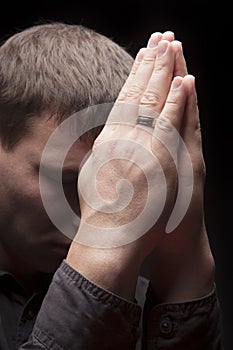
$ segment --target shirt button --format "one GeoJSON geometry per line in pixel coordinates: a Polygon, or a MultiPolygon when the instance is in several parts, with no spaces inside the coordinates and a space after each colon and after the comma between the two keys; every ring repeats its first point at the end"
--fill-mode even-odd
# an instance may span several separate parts
{"type": "Polygon", "coordinates": [[[167,336],[171,336],[171,335],[173,332],[173,324],[171,319],[169,318],[171,317],[163,317],[160,322],[160,331],[162,335],[167,336]]]}

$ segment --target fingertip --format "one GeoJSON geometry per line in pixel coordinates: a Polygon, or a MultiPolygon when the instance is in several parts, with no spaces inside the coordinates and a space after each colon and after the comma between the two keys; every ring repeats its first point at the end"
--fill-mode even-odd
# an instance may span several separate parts
{"type": "Polygon", "coordinates": [[[175,37],[174,32],[170,30],[168,30],[164,32],[163,35],[163,39],[171,41],[173,41],[175,37]]]}
{"type": "Polygon", "coordinates": [[[153,32],[155,33],[152,33],[147,45],[148,48],[153,48],[157,46],[159,42],[162,38],[163,34],[162,36],[162,33],[158,32],[153,32]]]}
{"type": "Polygon", "coordinates": [[[181,41],[175,40],[171,43],[171,44],[176,54],[180,54],[183,50],[181,41]]]}
{"type": "Polygon", "coordinates": [[[172,84],[172,88],[175,89],[180,88],[183,82],[183,77],[181,76],[177,76],[175,77],[174,78],[172,84]]]}
{"type": "Polygon", "coordinates": [[[183,78],[188,81],[192,81],[192,83],[195,79],[195,76],[191,74],[188,74],[183,78]]]}
{"type": "Polygon", "coordinates": [[[145,51],[146,51],[146,48],[144,47],[140,49],[137,54],[135,60],[136,61],[140,63],[143,59],[145,51]]]}
{"type": "Polygon", "coordinates": [[[161,37],[162,35],[162,33],[158,31],[154,32],[151,34],[151,37],[157,37],[157,36],[161,37]]]}
{"type": "Polygon", "coordinates": [[[193,92],[195,89],[195,76],[191,74],[186,74],[188,75],[184,76],[184,83],[187,87],[190,92],[193,92]]]}

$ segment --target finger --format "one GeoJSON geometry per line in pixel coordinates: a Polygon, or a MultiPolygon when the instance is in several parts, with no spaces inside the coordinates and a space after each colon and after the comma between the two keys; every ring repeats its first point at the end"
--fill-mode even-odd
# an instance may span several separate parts
{"type": "MultiPolygon", "coordinates": [[[[118,97],[117,101],[121,102],[132,103],[139,103],[141,97],[149,81],[151,75],[154,69],[155,61],[157,54],[157,49],[158,45],[160,45],[161,41],[161,33],[157,33],[153,37],[153,41],[150,42],[150,47],[147,47],[143,54],[143,58],[137,67],[136,71],[134,70],[133,72],[127,80],[122,89],[118,97]],[[154,46],[152,48],[152,42],[154,46]]],[[[170,41],[163,41],[162,45],[166,45],[170,41]]]]}
{"type": "Polygon", "coordinates": [[[171,42],[172,41],[175,39],[175,36],[173,32],[171,31],[165,31],[162,36],[163,41],[164,40],[167,40],[171,42]]]}
{"type": "Polygon", "coordinates": [[[136,70],[133,73],[126,82],[122,88],[117,99],[118,102],[133,103],[138,103],[150,77],[151,73],[153,69],[155,58],[155,50],[151,49],[147,49],[145,50],[143,59],[140,63],[136,70]]]}
{"type": "Polygon", "coordinates": [[[163,161],[166,161],[167,156],[169,152],[169,155],[175,162],[177,158],[177,151],[179,143],[179,133],[184,113],[185,105],[187,97],[187,90],[183,81],[184,77],[175,77],[172,82],[170,90],[163,109],[159,116],[155,125],[154,131],[152,139],[152,150],[154,154],[157,154],[159,148],[160,150],[162,144],[165,151],[165,154],[160,154],[160,158],[162,155],[163,161]]]}
{"type": "Polygon", "coordinates": [[[134,76],[140,64],[140,63],[143,59],[145,50],[147,49],[143,47],[144,48],[141,48],[138,52],[136,56],[132,67],[130,72],[129,76],[126,81],[126,84],[129,84],[130,82],[130,78],[131,80],[133,75],[134,76]]]}
{"type": "Polygon", "coordinates": [[[176,156],[175,160],[177,171],[178,183],[175,203],[166,228],[166,233],[172,232],[180,223],[183,219],[187,209],[188,209],[192,200],[193,196],[197,196],[200,194],[199,190],[203,191],[201,184],[204,184],[205,166],[202,154],[202,148],[200,143],[201,139],[198,108],[197,103],[197,98],[194,83],[194,77],[190,75],[186,75],[183,79],[183,85],[187,93],[186,96],[185,106],[183,116],[181,120],[179,141],[176,156]],[[198,182],[198,185],[194,191],[194,187],[198,182]]]}
{"type": "Polygon", "coordinates": [[[162,40],[166,40],[170,41],[170,42],[174,40],[174,33],[171,31],[167,31],[162,34],[161,32],[157,32],[153,33],[152,34],[148,42],[147,47],[152,48],[157,46],[159,41],[162,40]]]}
{"type": "MultiPolygon", "coordinates": [[[[152,48],[156,48],[159,42],[159,41],[164,40],[173,41],[174,39],[174,33],[171,31],[167,31],[162,34],[161,32],[157,32],[153,33],[152,34],[148,41],[147,46],[147,48],[152,48]]],[[[131,71],[131,75],[134,75],[136,72],[138,68],[140,63],[143,59],[144,53],[146,49],[146,48],[141,48],[137,56],[136,57],[134,64],[131,71]]],[[[130,84],[131,78],[129,78],[127,82],[127,86],[129,82],[130,84]]]]}
{"type": "Polygon", "coordinates": [[[154,61],[156,57],[157,51],[157,46],[159,42],[163,39],[164,40],[170,41],[174,40],[174,33],[171,31],[167,31],[163,33],[158,32],[152,33],[148,41],[147,46],[147,50],[144,48],[140,49],[137,55],[132,68],[129,76],[121,90],[121,91],[116,101],[131,102],[138,102],[139,96],[142,92],[145,87],[145,83],[142,83],[149,77],[146,73],[150,74],[151,70],[153,69],[154,61]],[[139,71],[140,64],[142,62],[142,67],[139,71]],[[143,63],[146,63],[146,67],[144,67],[143,63]]]}
{"type": "Polygon", "coordinates": [[[146,88],[142,96],[140,101],[139,112],[140,115],[153,116],[157,116],[161,111],[163,107],[167,97],[170,87],[173,75],[174,67],[174,51],[171,46],[170,42],[166,40],[161,40],[158,45],[157,51],[158,51],[157,57],[154,68],[146,88]]]}
{"type": "Polygon", "coordinates": [[[185,144],[191,153],[195,153],[196,156],[200,156],[202,151],[201,138],[201,132],[199,114],[198,104],[196,91],[195,86],[195,78],[191,75],[187,75],[184,79],[184,83],[188,92],[187,102],[186,103],[184,116],[181,127],[181,136],[185,144]]]}
{"type": "Polygon", "coordinates": [[[159,32],[154,32],[156,33],[152,33],[149,39],[147,44],[147,48],[155,48],[158,44],[161,39],[162,39],[163,35],[163,34],[159,32]]]}
{"type": "Polygon", "coordinates": [[[183,117],[186,100],[187,94],[187,90],[184,83],[184,78],[179,76],[178,76],[173,79],[168,96],[167,97],[164,107],[161,112],[159,116],[157,121],[159,127],[163,126],[164,122],[166,127],[166,121],[170,125],[174,126],[178,131],[180,130],[181,122],[183,117]]]}
{"type": "MultiPolygon", "coordinates": [[[[130,99],[130,96],[129,96],[132,92],[132,86],[135,86],[135,80],[136,82],[135,76],[137,72],[141,62],[143,61],[146,51],[148,51],[147,52],[145,60],[147,63],[150,58],[152,53],[152,59],[155,59],[156,55],[156,53],[155,49],[157,46],[163,35],[159,32],[157,32],[152,34],[148,41],[147,48],[141,48],[138,53],[136,57],[130,73],[118,96],[117,101],[127,102],[128,98],[130,99]]],[[[136,84],[136,88],[137,90],[137,86],[136,84]]],[[[134,100],[134,98],[131,99],[134,100]]]]}
{"type": "Polygon", "coordinates": [[[174,76],[183,76],[183,77],[188,74],[187,67],[185,59],[181,42],[177,40],[174,40],[172,43],[172,47],[174,51],[175,55],[174,70],[174,76]]]}

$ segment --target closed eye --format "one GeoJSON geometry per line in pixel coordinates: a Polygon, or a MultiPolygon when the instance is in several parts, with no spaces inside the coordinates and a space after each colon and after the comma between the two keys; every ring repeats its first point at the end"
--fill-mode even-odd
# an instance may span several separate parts
{"type": "Polygon", "coordinates": [[[58,168],[53,167],[42,165],[40,167],[38,166],[37,165],[35,169],[38,174],[40,174],[39,173],[45,177],[53,181],[58,182],[61,180],[61,176],[63,185],[70,184],[76,184],[78,179],[78,173],[79,173],[77,169],[67,168],[64,167],[62,170],[62,173],[61,170],[58,168]]]}
{"type": "Polygon", "coordinates": [[[71,184],[75,183],[76,185],[78,178],[78,174],[77,170],[69,169],[63,169],[62,174],[62,179],[63,185],[67,184],[71,184]]]}

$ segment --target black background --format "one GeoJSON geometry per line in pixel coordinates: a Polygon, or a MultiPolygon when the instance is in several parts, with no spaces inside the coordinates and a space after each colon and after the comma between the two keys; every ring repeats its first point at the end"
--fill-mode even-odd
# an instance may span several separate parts
{"type": "Polygon", "coordinates": [[[231,212],[232,207],[230,201],[232,184],[231,175],[232,150],[231,143],[232,139],[230,135],[232,114],[230,107],[231,101],[231,73],[232,69],[231,50],[230,9],[224,1],[214,3],[206,0],[178,1],[165,0],[159,1],[145,1],[141,0],[137,2],[118,1],[110,3],[69,1],[52,4],[48,1],[32,2],[28,4],[20,2],[16,4],[9,2],[2,2],[0,17],[0,36],[2,41],[17,31],[34,24],[46,21],[62,21],[68,23],[81,23],[111,38],[127,49],[134,56],[139,48],[145,45],[151,33],[157,31],[173,30],[178,40],[182,41],[189,70],[196,78],[203,138],[203,147],[207,170],[206,190],[205,194],[206,220],[209,236],[217,267],[216,276],[218,293],[222,309],[225,350],[233,350],[232,333],[233,329],[232,300],[233,295],[232,278],[233,274],[232,261],[233,252],[231,246],[232,239],[231,212]]]}

